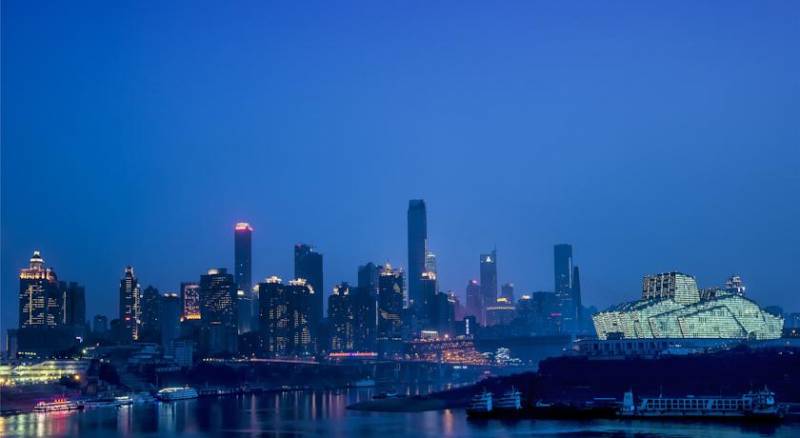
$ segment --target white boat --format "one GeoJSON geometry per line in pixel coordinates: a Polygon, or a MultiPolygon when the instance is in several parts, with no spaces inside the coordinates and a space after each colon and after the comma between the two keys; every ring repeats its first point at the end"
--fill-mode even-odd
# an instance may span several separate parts
{"type": "Polygon", "coordinates": [[[741,417],[767,419],[778,419],[783,417],[785,413],[785,408],[776,402],[774,393],[765,388],[764,390],[746,393],[736,397],[700,396],[702,397],[689,396],[678,398],[655,397],[651,398],[641,398],[638,404],[635,403],[632,391],[624,393],[623,405],[620,412],[620,416],[629,418],[638,417],[644,418],[659,417],[704,418],[720,418],[741,417]]]}
{"type": "Polygon", "coordinates": [[[493,398],[492,393],[485,390],[482,393],[475,395],[472,399],[470,404],[467,408],[467,414],[470,416],[479,416],[487,414],[493,411],[493,398]]]}
{"type": "Polygon", "coordinates": [[[509,391],[505,392],[502,396],[498,397],[494,401],[494,409],[499,410],[519,410],[522,408],[521,403],[521,393],[513,387],[509,391]]]}
{"type": "Polygon", "coordinates": [[[50,402],[41,401],[36,404],[33,411],[39,413],[44,413],[66,411],[82,410],[84,406],[76,402],[66,399],[57,399],[50,402]]]}
{"type": "Polygon", "coordinates": [[[164,388],[158,391],[157,396],[159,400],[164,401],[171,401],[189,399],[194,399],[198,397],[198,392],[194,388],[188,387],[170,387],[168,388],[164,388]]]}

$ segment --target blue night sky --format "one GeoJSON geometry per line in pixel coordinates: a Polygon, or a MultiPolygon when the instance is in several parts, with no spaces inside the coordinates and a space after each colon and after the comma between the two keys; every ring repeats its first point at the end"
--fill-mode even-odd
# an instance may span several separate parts
{"type": "Polygon", "coordinates": [[[797,270],[800,259],[800,3],[794,1],[710,2],[362,2],[282,3],[40,2],[2,1],[2,328],[17,327],[17,273],[37,248],[62,280],[79,281],[87,286],[87,317],[100,312],[116,318],[119,280],[127,263],[133,265],[143,287],[151,283],[163,291],[176,291],[180,281],[195,280],[209,267],[233,267],[233,224],[242,219],[254,225],[254,279],[292,275],[292,244],[306,241],[324,253],[326,292],[340,279],[355,282],[357,265],[369,261],[406,265],[405,215],[409,198],[424,198],[428,204],[429,244],[438,257],[441,287],[463,293],[467,280],[478,276],[478,254],[498,247],[499,282],[513,281],[520,292],[553,289],[552,244],[573,243],[586,303],[602,306],[638,298],[642,274],[675,269],[696,275],[702,287],[722,283],[731,272],[741,273],[756,301],[799,312],[797,270]]]}

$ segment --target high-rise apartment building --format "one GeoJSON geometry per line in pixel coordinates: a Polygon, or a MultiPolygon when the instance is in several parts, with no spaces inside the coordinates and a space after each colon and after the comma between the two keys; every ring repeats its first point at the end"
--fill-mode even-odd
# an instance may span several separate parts
{"type": "Polygon", "coordinates": [[[201,349],[208,354],[229,354],[236,353],[238,349],[238,326],[237,287],[233,275],[229,274],[225,268],[208,269],[207,274],[200,276],[199,291],[202,334],[201,339],[201,349]]]}
{"type": "Polygon", "coordinates": [[[29,262],[29,268],[20,270],[19,279],[19,328],[50,327],[56,327],[63,322],[61,294],[57,277],[53,270],[44,266],[44,261],[39,252],[35,250],[29,262]]]}
{"type": "Polygon", "coordinates": [[[323,293],[324,289],[323,274],[323,255],[310,246],[305,244],[296,244],[294,248],[294,273],[296,279],[303,279],[306,283],[314,292],[311,297],[313,299],[310,320],[313,332],[317,329],[323,318],[323,293]]]}
{"type": "Polygon", "coordinates": [[[478,281],[473,279],[469,281],[466,287],[466,311],[465,309],[466,316],[474,316],[477,322],[483,324],[484,320],[485,311],[483,303],[484,303],[481,293],[481,289],[478,281]]]}
{"type": "Polygon", "coordinates": [[[314,294],[322,293],[312,288],[305,279],[292,280],[287,284],[283,284],[280,278],[273,276],[258,284],[259,300],[259,312],[260,328],[264,350],[270,357],[309,356],[316,353],[316,344],[315,333],[311,326],[312,308],[316,302],[314,294]]]}
{"type": "Polygon", "coordinates": [[[122,340],[129,341],[133,341],[138,340],[139,335],[141,312],[141,304],[142,292],[138,281],[131,266],[127,266],[120,281],[119,298],[119,316],[122,340]]]}
{"type": "MultiPolygon", "coordinates": [[[[496,302],[498,290],[497,261],[496,249],[490,253],[480,255],[480,283],[481,295],[483,302],[483,308],[481,312],[485,314],[485,307],[492,305],[496,302]]],[[[481,322],[486,323],[485,316],[481,322]]]]}

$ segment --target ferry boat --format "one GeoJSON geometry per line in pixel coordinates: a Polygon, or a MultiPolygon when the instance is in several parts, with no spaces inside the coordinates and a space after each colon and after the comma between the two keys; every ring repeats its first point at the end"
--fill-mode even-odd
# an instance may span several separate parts
{"type": "Polygon", "coordinates": [[[168,388],[164,388],[158,391],[157,396],[160,400],[165,402],[172,401],[188,399],[194,399],[198,397],[198,392],[194,388],[188,387],[170,387],[168,388]]]}
{"type": "Polygon", "coordinates": [[[522,409],[521,400],[521,393],[513,387],[512,388],[494,401],[493,406],[495,410],[504,410],[517,411],[522,409]]]}
{"type": "Polygon", "coordinates": [[[57,399],[50,402],[41,401],[36,404],[33,411],[37,413],[43,413],[67,411],[81,410],[83,409],[83,405],[73,401],[66,399],[57,399]]]}
{"type": "Polygon", "coordinates": [[[485,390],[481,393],[474,396],[473,397],[470,404],[466,410],[468,417],[479,417],[488,416],[493,410],[493,397],[492,393],[485,390]]]}
{"type": "Polygon", "coordinates": [[[741,418],[770,420],[771,419],[780,419],[784,416],[786,409],[776,402],[774,393],[766,388],[760,391],[746,393],[736,397],[702,397],[688,396],[681,398],[640,398],[638,405],[634,401],[633,391],[627,391],[624,395],[620,416],[624,418],[691,418],[714,419],[741,418]]]}

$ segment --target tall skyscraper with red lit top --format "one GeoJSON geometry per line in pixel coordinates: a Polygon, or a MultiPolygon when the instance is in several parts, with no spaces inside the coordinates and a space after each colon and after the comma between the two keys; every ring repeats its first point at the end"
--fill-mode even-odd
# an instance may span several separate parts
{"type": "Polygon", "coordinates": [[[235,225],[234,248],[235,267],[234,271],[235,281],[239,290],[244,290],[249,296],[252,286],[252,235],[253,229],[248,222],[240,222],[235,225]]]}

